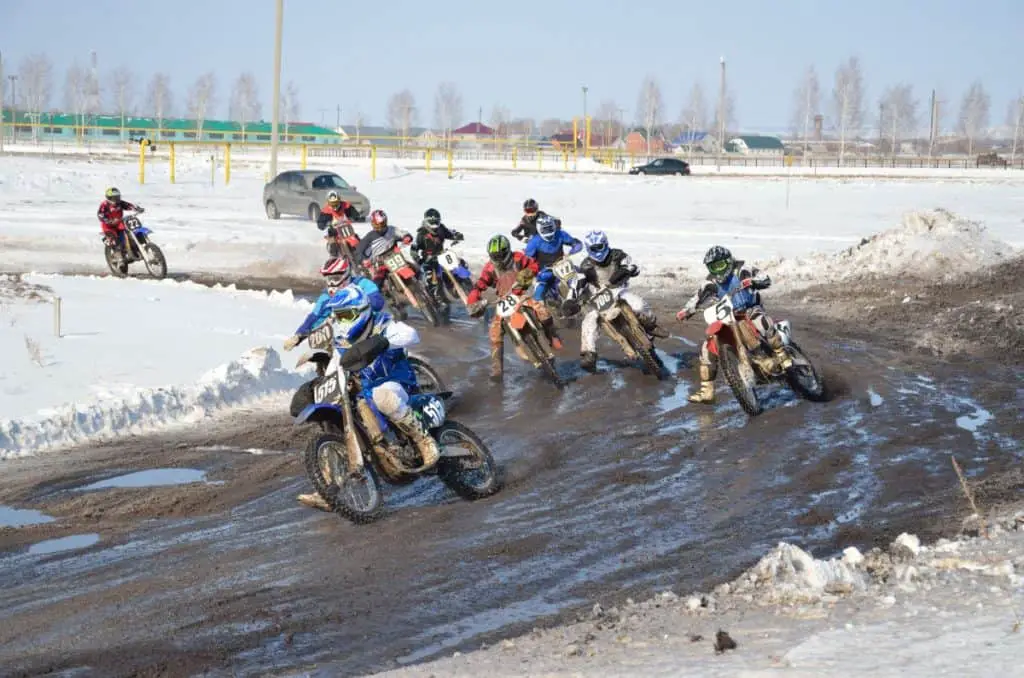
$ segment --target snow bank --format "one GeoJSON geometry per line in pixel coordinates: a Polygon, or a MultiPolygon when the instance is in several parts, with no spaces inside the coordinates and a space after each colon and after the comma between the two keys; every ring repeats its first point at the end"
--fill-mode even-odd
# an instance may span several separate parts
{"type": "Polygon", "coordinates": [[[961,217],[947,210],[939,209],[910,212],[904,215],[900,226],[863,239],[855,246],[833,253],[818,252],[803,257],[774,259],[761,264],[778,283],[777,288],[793,288],[807,285],[856,280],[870,280],[893,275],[932,279],[943,279],[1000,263],[1014,254],[1013,246],[990,237],[984,225],[961,217]]]}

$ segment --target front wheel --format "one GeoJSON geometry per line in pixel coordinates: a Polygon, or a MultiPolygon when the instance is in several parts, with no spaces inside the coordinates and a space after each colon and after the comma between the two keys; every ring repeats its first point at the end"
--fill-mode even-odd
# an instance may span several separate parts
{"type": "Polygon", "coordinates": [[[437,327],[441,324],[441,319],[439,311],[431,295],[427,294],[423,286],[418,280],[413,283],[406,283],[416,300],[420,311],[432,326],[437,327]]]}
{"type": "Polygon", "coordinates": [[[798,345],[791,341],[785,348],[793,359],[794,365],[786,372],[786,380],[792,390],[806,399],[815,402],[823,402],[826,398],[826,392],[824,381],[810,360],[798,345]]]}
{"type": "Polygon", "coordinates": [[[438,461],[437,470],[439,479],[458,496],[466,500],[475,500],[494,495],[501,490],[503,485],[499,470],[486,444],[472,430],[457,422],[450,420],[434,431],[434,436],[441,448],[459,447],[471,453],[467,456],[443,457],[438,461]]]}
{"type": "Polygon", "coordinates": [[[358,477],[349,475],[345,440],[344,436],[336,433],[321,433],[310,440],[304,456],[304,465],[307,474],[317,491],[332,509],[353,523],[364,524],[377,520],[383,512],[383,497],[377,476],[371,465],[367,463],[358,477]]]}
{"type": "Polygon", "coordinates": [[[127,276],[128,269],[128,265],[121,256],[118,256],[118,251],[114,248],[109,246],[105,246],[105,258],[109,269],[114,276],[122,278],[127,276]]]}
{"type": "Polygon", "coordinates": [[[143,246],[142,257],[147,270],[153,278],[159,280],[165,278],[167,273],[167,266],[165,257],[160,248],[156,245],[151,243],[143,246]]]}
{"type": "Polygon", "coordinates": [[[654,375],[657,379],[662,380],[665,376],[665,369],[655,354],[653,345],[632,310],[628,306],[623,309],[623,316],[628,318],[627,322],[628,328],[626,335],[627,340],[640,357],[644,366],[644,371],[654,375]]]}
{"type": "Polygon", "coordinates": [[[754,387],[757,378],[751,373],[747,374],[745,379],[743,373],[750,370],[744,370],[734,346],[719,341],[719,361],[728,383],[734,395],[744,411],[750,416],[758,416],[763,410],[754,387]]]}
{"type": "Polygon", "coordinates": [[[532,332],[526,332],[522,336],[526,348],[540,363],[541,368],[559,389],[563,388],[565,384],[559,375],[555,367],[554,359],[548,359],[547,354],[541,347],[538,337],[532,332]]]}

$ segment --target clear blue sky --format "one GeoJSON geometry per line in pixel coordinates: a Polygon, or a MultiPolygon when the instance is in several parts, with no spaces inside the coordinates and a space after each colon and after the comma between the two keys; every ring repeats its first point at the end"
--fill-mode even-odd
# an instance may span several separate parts
{"type": "MultiPolygon", "coordinates": [[[[432,124],[436,83],[451,79],[461,88],[465,119],[474,121],[481,106],[485,121],[495,103],[508,107],[513,116],[569,118],[582,112],[581,84],[589,86],[588,107],[592,114],[602,99],[613,98],[631,120],[641,81],[648,72],[662,85],[668,120],[676,120],[693,81],[702,81],[709,92],[717,91],[718,57],[725,56],[739,124],[746,130],[785,128],[790,118],[794,88],[804,68],[816,65],[827,99],[836,65],[851,54],[861,57],[869,110],[875,110],[884,86],[904,81],[915,85],[923,127],[927,125],[927,101],[932,87],[940,90],[954,114],[970,81],[980,78],[992,97],[991,123],[1003,124],[1008,103],[1024,89],[1024,0],[721,0],[703,3],[680,0],[611,1],[519,0],[514,2],[402,0],[335,2],[328,0],[285,0],[284,79],[297,82],[304,120],[334,122],[336,105],[341,104],[343,122],[357,106],[376,124],[384,124],[387,96],[407,86],[416,96],[421,123],[432,124]]],[[[63,106],[63,71],[75,60],[87,65],[91,49],[97,50],[101,72],[123,64],[139,73],[142,92],[152,72],[170,73],[180,114],[188,85],[209,68],[218,75],[219,95],[215,114],[225,116],[231,83],[244,70],[253,70],[260,84],[265,119],[270,117],[274,0],[89,0],[0,0],[0,49],[9,68],[31,52],[47,52],[56,66],[52,106],[63,106]]]]}

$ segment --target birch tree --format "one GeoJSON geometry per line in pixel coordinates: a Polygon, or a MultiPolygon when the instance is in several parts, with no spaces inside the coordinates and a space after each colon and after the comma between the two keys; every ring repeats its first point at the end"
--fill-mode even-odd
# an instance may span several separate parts
{"type": "MultiPolygon", "coordinates": [[[[21,109],[29,114],[30,118],[38,123],[41,112],[48,108],[52,93],[52,63],[45,54],[34,54],[23,59],[19,65],[18,74],[18,92],[21,109]]],[[[33,126],[33,137],[38,138],[38,128],[33,126]]]]}
{"type": "Polygon", "coordinates": [[[1024,129],[1024,95],[1023,93],[1009,103],[1006,120],[1011,132],[1013,140],[1011,151],[1011,163],[1015,162],[1017,153],[1018,144],[1021,134],[1024,129]]]}
{"type": "Polygon", "coordinates": [[[918,127],[918,101],[914,99],[912,86],[904,83],[887,88],[883,93],[880,101],[882,114],[880,118],[881,128],[880,134],[887,134],[890,138],[890,150],[894,155],[897,151],[899,139],[913,137],[918,127]]]}
{"type": "Polygon", "coordinates": [[[690,139],[689,150],[691,157],[696,133],[700,131],[707,131],[708,117],[706,98],[703,87],[698,81],[691,87],[686,104],[681,112],[680,119],[680,124],[689,134],[690,139]]]}
{"type": "Polygon", "coordinates": [[[125,125],[125,117],[132,112],[135,95],[136,76],[131,70],[125,67],[119,67],[110,72],[108,90],[111,97],[111,110],[116,110],[121,118],[122,133],[125,125]]]}
{"type": "Polygon", "coordinates": [[[651,75],[644,79],[638,96],[636,114],[638,123],[645,129],[646,139],[647,155],[651,154],[651,138],[662,119],[664,104],[660,87],[657,82],[651,75]]]}
{"type": "Polygon", "coordinates": [[[75,63],[66,71],[64,91],[65,108],[72,111],[78,119],[78,125],[81,130],[85,123],[84,119],[88,105],[89,88],[88,74],[84,68],[75,63]]]}
{"type": "Polygon", "coordinates": [[[284,116],[284,125],[286,138],[289,133],[289,122],[298,120],[301,114],[301,109],[298,88],[294,81],[289,80],[286,85],[285,90],[281,95],[280,109],[284,116]]]}
{"type": "Polygon", "coordinates": [[[196,132],[197,139],[202,139],[203,125],[209,112],[213,109],[216,98],[216,77],[211,71],[198,78],[189,90],[186,107],[189,114],[196,122],[197,127],[196,132]]]}
{"type": "Polygon", "coordinates": [[[258,86],[254,75],[250,72],[243,72],[235,82],[232,91],[229,109],[229,117],[240,123],[243,139],[245,139],[246,125],[260,118],[262,109],[259,97],[258,86]]]}
{"type": "Polygon", "coordinates": [[[463,104],[462,97],[456,85],[451,82],[443,82],[438,85],[435,95],[434,108],[434,122],[439,131],[444,135],[446,146],[450,146],[451,131],[459,126],[463,115],[463,104]]]}
{"type": "Polygon", "coordinates": [[[606,99],[601,101],[597,109],[594,121],[602,128],[602,136],[603,146],[607,147],[619,135],[617,119],[618,109],[617,103],[612,99],[606,99]]]}
{"type": "Polygon", "coordinates": [[[851,133],[856,134],[862,124],[864,112],[863,105],[864,92],[863,87],[863,79],[859,59],[851,56],[846,62],[842,63],[836,71],[833,92],[833,102],[836,124],[840,134],[840,148],[839,161],[841,165],[844,160],[847,139],[851,133]]]}
{"type": "Polygon", "coordinates": [[[163,128],[163,119],[173,111],[173,102],[169,76],[165,73],[157,73],[152,76],[147,91],[148,113],[157,119],[158,130],[163,128]]]}
{"type": "Polygon", "coordinates": [[[968,155],[973,155],[975,143],[978,139],[982,138],[989,123],[990,103],[990,98],[980,81],[976,81],[971,84],[962,101],[958,122],[959,130],[968,141],[968,155]]]}
{"type": "Polygon", "coordinates": [[[821,96],[819,80],[815,69],[812,65],[802,76],[799,84],[794,93],[794,109],[791,123],[791,127],[794,137],[801,136],[804,142],[804,153],[808,151],[810,126],[817,115],[821,114],[821,96]]]}
{"type": "Polygon", "coordinates": [[[389,99],[387,105],[387,118],[388,126],[393,130],[400,133],[403,146],[409,133],[409,129],[413,126],[418,118],[418,113],[414,96],[410,90],[405,89],[392,95],[389,99]]]}

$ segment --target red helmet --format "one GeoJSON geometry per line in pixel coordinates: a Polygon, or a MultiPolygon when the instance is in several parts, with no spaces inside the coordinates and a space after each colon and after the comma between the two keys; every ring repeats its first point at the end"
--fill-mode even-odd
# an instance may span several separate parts
{"type": "Polygon", "coordinates": [[[370,218],[371,224],[375,230],[382,230],[377,228],[378,227],[386,228],[388,224],[388,219],[386,214],[383,210],[377,209],[372,212],[370,218]]]}
{"type": "Polygon", "coordinates": [[[340,257],[335,257],[326,261],[320,269],[320,274],[326,279],[326,283],[329,290],[333,290],[346,285],[351,281],[351,266],[347,259],[340,257]]]}

